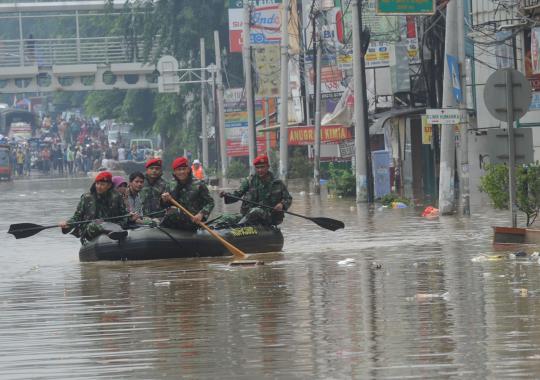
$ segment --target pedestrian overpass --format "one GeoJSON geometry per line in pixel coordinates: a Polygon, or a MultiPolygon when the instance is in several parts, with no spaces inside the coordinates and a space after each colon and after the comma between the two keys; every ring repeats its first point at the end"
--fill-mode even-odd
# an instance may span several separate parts
{"type": "MultiPolygon", "coordinates": [[[[107,2],[107,11],[105,7],[106,0],[84,1],[56,1],[0,3],[0,29],[0,93],[16,93],[126,89],[158,88],[159,73],[156,69],[156,65],[145,63],[142,54],[144,49],[142,39],[135,35],[130,38],[122,35],[84,36],[92,17],[110,17],[131,11],[125,7],[125,0],[116,0],[107,2]],[[73,35],[68,37],[54,38],[42,38],[31,33],[36,23],[54,22],[59,19],[66,23],[73,35]],[[80,28],[86,22],[87,28],[80,28]]],[[[156,46],[151,46],[150,53],[155,53],[156,46]]]]}

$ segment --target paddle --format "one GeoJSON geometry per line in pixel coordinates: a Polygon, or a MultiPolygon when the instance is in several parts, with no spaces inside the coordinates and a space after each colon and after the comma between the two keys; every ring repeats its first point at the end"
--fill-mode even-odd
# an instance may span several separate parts
{"type": "MultiPolygon", "coordinates": [[[[346,227],[342,221],[324,217],[310,217],[283,210],[283,212],[289,214],[309,220],[313,222],[323,228],[333,231],[346,227]]],[[[237,197],[232,195],[228,193],[225,193],[225,197],[226,197],[242,201],[256,206],[265,208],[273,210],[273,207],[262,204],[237,197]]]]}
{"type": "MultiPolygon", "coordinates": [[[[8,233],[14,235],[16,239],[20,239],[29,237],[34,235],[46,229],[54,228],[59,226],[58,224],[54,225],[44,226],[32,223],[19,223],[10,225],[8,233]]],[[[68,225],[74,226],[86,224],[99,221],[110,221],[125,218],[130,216],[130,214],[123,215],[114,217],[83,221],[71,223],[68,225]]],[[[163,212],[164,211],[159,211],[146,215],[148,216],[163,212]]]]}
{"type": "MultiPolygon", "coordinates": [[[[205,223],[201,222],[196,223],[199,225],[212,235],[212,236],[218,240],[236,257],[244,260],[247,256],[244,252],[227,241],[223,238],[216,232],[208,227],[205,223]]],[[[193,218],[193,214],[192,214],[185,208],[181,205],[171,196],[169,201],[175,206],[192,218],[193,218]]]]}

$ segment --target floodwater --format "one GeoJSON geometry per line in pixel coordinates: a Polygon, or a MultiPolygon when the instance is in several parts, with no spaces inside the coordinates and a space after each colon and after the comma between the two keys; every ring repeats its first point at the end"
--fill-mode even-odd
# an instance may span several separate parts
{"type": "MultiPolygon", "coordinates": [[[[89,179],[32,179],[0,184],[0,379],[102,379],[211,378],[234,379],[281,378],[285,379],[500,378],[538,378],[540,374],[540,263],[529,259],[484,261],[472,260],[483,254],[493,255],[491,224],[507,224],[506,213],[493,212],[483,206],[473,207],[473,218],[447,217],[429,221],[419,216],[421,209],[355,208],[354,201],[305,194],[300,187],[291,186],[294,199],[293,212],[314,216],[326,216],[345,221],[346,229],[335,232],[325,230],[306,220],[288,215],[282,228],[286,242],[282,253],[256,255],[265,265],[252,268],[229,267],[224,259],[185,259],[161,261],[79,263],[78,256],[79,240],[54,228],[20,241],[5,233],[11,223],[29,222],[50,226],[71,215],[81,193],[89,187],[89,179]]],[[[238,205],[227,205],[233,211],[238,205]]]]}

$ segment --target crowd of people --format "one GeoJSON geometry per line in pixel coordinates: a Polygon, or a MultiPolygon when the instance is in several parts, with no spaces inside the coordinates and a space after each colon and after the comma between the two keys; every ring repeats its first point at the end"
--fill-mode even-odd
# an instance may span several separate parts
{"type": "MultiPolygon", "coordinates": [[[[186,157],[177,157],[172,164],[172,181],[168,182],[163,179],[163,161],[159,158],[150,158],[145,165],[145,173],[139,172],[130,173],[129,182],[119,176],[114,176],[108,171],[99,172],[89,191],[83,195],[73,216],[59,224],[66,233],[70,231],[84,242],[91,240],[102,234],[107,234],[112,240],[123,240],[128,236],[128,229],[144,225],[159,225],[167,228],[194,231],[209,218],[215,203],[204,180],[195,177],[200,165],[194,161],[192,166],[186,157]],[[176,202],[187,210],[189,214],[173,206],[176,202]],[[91,223],[80,223],[91,220],[91,223]]],[[[238,189],[230,194],[223,192],[218,193],[228,203],[233,203],[240,199],[244,200],[239,213],[221,215],[213,220],[216,226],[225,225],[276,225],[282,222],[285,212],[291,205],[292,199],[285,184],[270,172],[268,157],[263,155],[257,157],[253,163],[256,173],[244,179],[238,189]]]]}
{"type": "Polygon", "coordinates": [[[151,156],[161,156],[161,151],[150,151],[146,149],[140,149],[135,146],[129,148],[129,141],[121,141],[109,143],[106,132],[96,121],[91,118],[75,117],[67,121],[59,115],[55,120],[46,114],[41,120],[34,137],[26,139],[19,139],[0,136],[0,143],[12,145],[11,155],[13,177],[29,176],[33,172],[48,175],[86,175],[90,172],[97,171],[101,168],[115,169],[114,163],[118,161],[129,160],[143,161],[151,156]]]}

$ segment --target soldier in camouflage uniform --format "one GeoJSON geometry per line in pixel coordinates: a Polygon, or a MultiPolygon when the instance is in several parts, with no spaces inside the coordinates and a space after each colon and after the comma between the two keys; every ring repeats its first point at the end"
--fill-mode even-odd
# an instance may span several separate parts
{"type": "MultiPolygon", "coordinates": [[[[103,233],[107,233],[109,237],[115,240],[121,240],[127,236],[127,231],[122,230],[121,225],[127,226],[128,220],[130,219],[122,197],[112,186],[112,176],[110,172],[100,172],[96,177],[94,183],[89,192],[82,195],[74,215],[68,220],[60,223],[59,226],[66,232],[73,228],[72,223],[90,220],[110,218],[120,216],[124,216],[124,218],[115,219],[112,223],[94,222],[86,224],[77,225],[72,233],[81,239],[81,242],[92,240],[103,233]]],[[[132,215],[132,220],[137,215],[132,215]]]]}
{"type": "MultiPolygon", "coordinates": [[[[284,213],[292,204],[292,198],[287,189],[286,185],[280,180],[274,177],[269,170],[269,163],[267,155],[262,155],[255,158],[253,163],[257,173],[248,177],[241,182],[240,188],[232,193],[235,197],[243,198],[250,201],[273,207],[273,210],[255,206],[246,202],[242,202],[241,211],[242,218],[237,222],[240,224],[249,224],[278,225],[283,221],[284,213]]],[[[219,196],[225,197],[225,203],[227,204],[236,202],[236,199],[228,198],[226,193],[222,191],[219,196]]]]}
{"type": "Polygon", "coordinates": [[[145,163],[146,170],[146,174],[143,188],[139,194],[142,207],[143,215],[154,214],[158,211],[164,210],[164,207],[161,201],[161,195],[166,191],[167,183],[162,177],[162,160],[158,158],[152,158],[145,163]]]}
{"type": "Polygon", "coordinates": [[[162,200],[169,203],[171,198],[175,200],[189,211],[193,215],[192,219],[181,210],[172,207],[168,210],[161,224],[162,226],[172,228],[194,231],[198,228],[199,223],[206,221],[214,207],[214,202],[204,181],[199,180],[194,177],[190,167],[189,167],[187,158],[183,157],[179,157],[174,160],[172,167],[174,180],[169,185],[166,192],[162,196],[162,200]]]}

